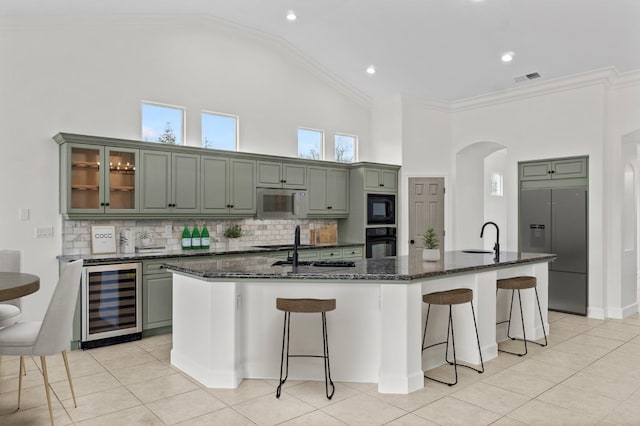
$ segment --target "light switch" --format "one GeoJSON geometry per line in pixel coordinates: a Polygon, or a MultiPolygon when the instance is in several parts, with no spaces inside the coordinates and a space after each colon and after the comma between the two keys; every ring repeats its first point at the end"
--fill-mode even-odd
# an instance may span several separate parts
{"type": "Polygon", "coordinates": [[[20,208],[19,211],[19,220],[22,221],[29,221],[30,219],[30,209],[28,208],[20,208]]]}
{"type": "Polygon", "coordinates": [[[35,229],[35,238],[53,238],[54,234],[54,228],[52,227],[38,227],[36,228],[35,229]]]}

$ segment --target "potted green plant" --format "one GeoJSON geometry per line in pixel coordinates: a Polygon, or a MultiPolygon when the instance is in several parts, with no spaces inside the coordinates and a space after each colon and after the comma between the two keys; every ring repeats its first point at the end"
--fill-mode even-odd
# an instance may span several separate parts
{"type": "Polygon", "coordinates": [[[143,247],[147,247],[151,245],[151,232],[147,230],[144,230],[138,233],[138,235],[140,240],[143,247]]]}
{"type": "Polygon", "coordinates": [[[439,240],[433,228],[427,228],[423,234],[424,247],[423,250],[423,260],[428,261],[438,261],[440,258],[440,251],[438,247],[439,243],[439,240]]]}
{"type": "Polygon", "coordinates": [[[230,249],[237,249],[239,245],[238,238],[240,238],[243,234],[242,226],[239,224],[230,224],[225,230],[223,234],[228,240],[230,249]]]}

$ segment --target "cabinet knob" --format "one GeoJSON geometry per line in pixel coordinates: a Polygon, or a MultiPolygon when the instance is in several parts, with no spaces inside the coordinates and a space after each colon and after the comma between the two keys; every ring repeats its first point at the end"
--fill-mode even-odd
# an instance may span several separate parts
{"type": "Polygon", "coordinates": [[[106,203],[102,202],[101,201],[100,206],[105,206],[105,204],[106,203]]]}
{"type": "Polygon", "coordinates": [[[334,256],[334,253],[330,253],[330,256],[334,256]]]}
{"type": "Polygon", "coordinates": [[[111,204],[107,202],[108,203],[104,203],[105,206],[109,206],[111,204]]]}
{"type": "Polygon", "coordinates": [[[327,209],[332,209],[332,206],[328,206],[327,209]]]}
{"type": "Polygon", "coordinates": [[[379,186],[382,187],[385,185],[382,183],[380,183],[379,186]]]}
{"type": "Polygon", "coordinates": [[[415,244],[415,240],[411,239],[413,240],[410,240],[410,244],[415,244]]]}

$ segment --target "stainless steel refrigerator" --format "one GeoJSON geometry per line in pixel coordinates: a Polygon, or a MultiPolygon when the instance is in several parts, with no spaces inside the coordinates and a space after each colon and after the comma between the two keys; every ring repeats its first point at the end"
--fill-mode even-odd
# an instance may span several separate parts
{"type": "Polygon", "coordinates": [[[520,189],[519,222],[520,250],[526,252],[540,252],[557,254],[558,258],[549,264],[549,309],[557,311],[586,315],[588,300],[588,285],[587,190],[585,186],[564,188],[520,189]]]}

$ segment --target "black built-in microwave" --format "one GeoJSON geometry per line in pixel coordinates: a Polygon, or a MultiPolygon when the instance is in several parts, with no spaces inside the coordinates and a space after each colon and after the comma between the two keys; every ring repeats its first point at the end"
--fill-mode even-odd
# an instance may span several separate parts
{"type": "Polygon", "coordinates": [[[367,194],[367,221],[368,225],[389,224],[395,224],[396,220],[395,209],[396,209],[395,198],[395,194],[367,194]]]}

